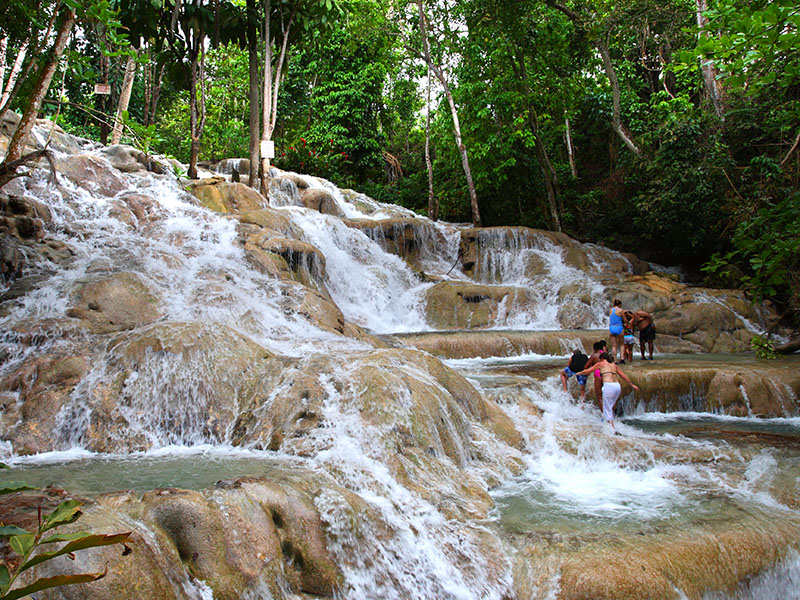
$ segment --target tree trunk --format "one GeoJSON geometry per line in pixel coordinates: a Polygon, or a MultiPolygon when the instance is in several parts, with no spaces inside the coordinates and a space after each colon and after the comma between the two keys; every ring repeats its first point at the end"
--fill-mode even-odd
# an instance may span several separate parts
{"type": "Polygon", "coordinates": [[[443,87],[450,109],[453,122],[453,132],[467,182],[470,199],[473,225],[477,227],[481,227],[481,221],[477,195],[471,171],[466,147],[463,143],[457,109],[451,91],[444,73],[434,61],[431,56],[426,23],[422,0],[417,0],[419,15],[420,33],[423,45],[424,59],[426,63],[436,76],[438,80],[443,87]]]}
{"type": "MultiPolygon", "coordinates": [[[[718,77],[719,73],[712,61],[705,61],[701,58],[700,64],[705,88],[717,116],[724,121],[724,94],[721,81],[718,77]]],[[[696,0],[696,17],[698,28],[701,32],[707,27],[708,20],[703,13],[708,10],[708,5],[707,0],[696,0]]]]}
{"type": "Polygon", "coordinates": [[[28,46],[27,41],[21,48],[8,75],[5,85],[2,89],[2,97],[0,97],[0,120],[2,118],[9,107],[19,88],[17,84],[19,80],[19,76],[22,70],[27,51],[28,46]]]}
{"type": "MultiPolygon", "coordinates": [[[[265,47],[264,52],[262,106],[262,129],[261,142],[269,141],[271,133],[270,128],[271,107],[272,97],[271,91],[272,79],[272,45],[270,25],[271,0],[266,0],[265,7],[264,29],[263,38],[265,47]]],[[[265,198],[269,199],[269,179],[270,159],[260,152],[259,176],[260,182],[260,191],[265,198]]]]}
{"type": "Polygon", "coordinates": [[[532,96],[527,76],[524,50],[518,47],[512,66],[521,83],[524,94],[528,123],[534,140],[534,152],[540,167],[545,185],[551,221],[551,226],[554,231],[562,232],[560,216],[564,211],[563,204],[561,200],[557,175],[548,156],[546,148],[542,140],[537,113],[530,100],[532,96]]]}
{"type": "Polygon", "coordinates": [[[114,145],[119,144],[122,135],[123,127],[123,113],[127,111],[132,91],[136,70],[136,58],[133,52],[127,58],[125,73],[118,103],[114,124],[111,143],[114,145]]]}
{"type": "Polygon", "coordinates": [[[571,130],[569,118],[565,114],[565,140],[567,148],[570,168],[571,175],[573,179],[577,179],[577,172],[575,162],[574,148],[571,135],[571,130]]]}
{"type": "Polygon", "coordinates": [[[780,346],[775,347],[775,352],[782,354],[790,354],[796,352],[800,350],[800,338],[797,338],[786,343],[780,346]]]}
{"type": "Polygon", "coordinates": [[[612,119],[612,126],[614,130],[626,146],[638,157],[642,154],[632,135],[622,123],[621,118],[621,95],[618,78],[612,64],[608,47],[605,42],[598,39],[596,42],[596,46],[601,55],[605,71],[612,89],[612,102],[613,106],[612,119]]]}
{"type": "Polygon", "coordinates": [[[428,177],[428,217],[434,221],[438,221],[438,203],[435,198],[433,180],[433,170],[430,152],[430,113],[431,93],[430,68],[429,66],[427,81],[427,99],[426,122],[425,155],[425,159],[428,177]]]}
{"type": "Polygon", "coordinates": [[[0,40],[0,91],[4,88],[6,65],[6,60],[8,40],[7,36],[4,35],[0,40]]]}
{"type": "Polygon", "coordinates": [[[551,225],[555,231],[561,232],[562,228],[560,220],[559,201],[560,194],[556,174],[543,143],[539,129],[538,118],[534,108],[529,105],[528,110],[528,118],[530,126],[534,136],[534,151],[540,166],[545,184],[551,219],[551,225]]]}
{"type": "Polygon", "coordinates": [[[260,100],[259,87],[258,42],[258,37],[256,28],[257,16],[256,0],[247,0],[247,30],[249,73],[249,162],[250,168],[248,184],[251,188],[259,189],[259,137],[260,122],[259,115],[260,100]]]}
{"type": "Polygon", "coordinates": [[[66,9],[63,14],[61,22],[58,27],[55,40],[48,57],[41,69],[31,91],[30,98],[19,124],[10,141],[2,165],[8,165],[20,158],[23,153],[27,139],[35,123],[42,102],[47,93],[50,84],[66,45],[75,22],[76,14],[73,9],[66,9]]]}

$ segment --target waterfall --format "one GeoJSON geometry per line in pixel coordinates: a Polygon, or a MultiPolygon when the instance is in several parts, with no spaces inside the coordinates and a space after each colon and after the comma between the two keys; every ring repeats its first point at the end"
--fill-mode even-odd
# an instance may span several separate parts
{"type": "MultiPolygon", "coordinates": [[[[12,183],[7,191],[47,208],[46,239],[21,245],[26,261],[22,279],[4,283],[0,316],[0,452],[15,476],[43,486],[58,482],[98,501],[92,515],[115,514],[111,522],[137,528],[156,568],[163,568],[177,597],[210,600],[231,580],[240,598],[297,597],[463,599],[549,598],[617,589],[626,578],[643,577],[653,595],[739,599],[791,595],[796,588],[800,534],[797,475],[800,422],[793,380],[775,370],[776,383],[752,386],[737,361],[717,379],[738,394],[704,413],[710,385],[689,381],[682,395],[655,385],[647,398],[627,392],[618,403],[617,433],[601,422],[589,382],[585,404],[575,400],[573,378],[564,394],[558,376],[573,348],[585,347],[596,331],[567,331],[548,346],[557,356],[520,350],[530,330],[545,337],[568,322],[584,329],[605,328],[609,292],[632,280],[635,261],[613,250],[526,228],[474,229],[470,226],[436,222],[310,176],[277,172],[265,213],[281,226],[208,211],[170,175],[117,172],[98,148],[82,156],[58,155],[65,166],[52,187],[41,173],[12,183]],[[433,293],[440,290],[466,324],[485,315],[486,336],[516,330],[493,346],[507,356],[446,360],[404,344],[403,332],[442,336],[442,349],[478,332],[440,332],[432,325],[433,293]],[[188,548],[204,519],[233,543],[203,564],[188,548]],[[303,186],[328,192],[342,218],[303,207],[303,186]],[[90,180],[67,174],[69,162],[84,160],[96,170],[90,180]],[[779,397],[776,419],[757,417],[769,390],[779,397]],[[336,589],[319,591],[321,564],[330,559],[336,589]],[[742,396],[749,417],[723,415],[742,396]],[[172,501],[167,526],[152,516],[172,501]],[[322,550],[298,543],[320,533],[322,550]],[[247,243],[264,240],[262,262],[247,243]],[[122,488],[119,497],[98,496],[122,488]]],[[[637,363],[628,374],[663,382],[686,365],[637,363]]],[[[706,300],[733,312],[735,302],[710,294],[706,300]]],[[[240,165],[228,160],[222,174],[240,165]]]]}

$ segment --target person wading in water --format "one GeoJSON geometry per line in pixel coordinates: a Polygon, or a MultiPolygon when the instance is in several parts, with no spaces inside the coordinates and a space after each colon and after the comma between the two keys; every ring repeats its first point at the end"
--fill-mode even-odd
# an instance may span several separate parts
{"type": "Polygon", "coordinates": [[[575,374],[578,375],[587,375],[596,368],[599,368],[603,382],[602,394],[603,398],[602,408],[603,412],[603,419],[611,424],[614,429],[613,416],[613,409],[621,393],[621,386],[616,377],[620,377],[630,384],[634,390],[639,391],[640,388],[631,381],[618,366],[613,363],[613,358],[606,352],[600,355],[600,360],[595,366],[589,367],[575,374]]]}

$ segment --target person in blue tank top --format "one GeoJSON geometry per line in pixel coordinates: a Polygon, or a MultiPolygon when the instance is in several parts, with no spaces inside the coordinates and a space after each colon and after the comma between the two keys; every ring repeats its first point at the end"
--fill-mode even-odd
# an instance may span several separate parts
{"type": "Polygon", "coordinates": [[[609,315],[610,319],[609,324],[609,333],[611,337],[611,343],[612,349],[611,356],[615,359],[618,364],[623,364],[626,362],[620,356],[624,342],[623,338],[624,320],[624,312],[621,306],[621,300],[615,299],[609,315]]]}

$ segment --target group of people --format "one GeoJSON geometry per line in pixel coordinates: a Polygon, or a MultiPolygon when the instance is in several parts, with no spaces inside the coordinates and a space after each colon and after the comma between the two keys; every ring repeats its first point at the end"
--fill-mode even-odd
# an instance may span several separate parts
{"type": "Polygon", "coordinates": [[[622,309],[620,300],[615,299],[609,315],[609,332],[612,342],[612,352],[608,353],[606,340],[601,340],[593,344],[593,353],[588,356],[579,349],[575,350],[567,366],[561,373],[561,380],[565,393],[567,389],[567,379],[575,375],[581,390],[581,401],[585,400],[587,378],[591,373],[593,377],[595,397],[602,410],[603,420],[611,424],[613,429],[613,409],[621,393],[621,385],[617,379],[621,378],[630,384],[634,390],[640,390],[617,365],[633,360],[634,331],[638,329],[642,360],[652,360],[655,327],[651,315],[644,310],[628,311],[622,309]],[[645,347],[649,350],[649,358],[645,357],[645,347]]]}
{"type": "Polygon", "coordinates": [[[616,357],[618,364],[625,364],[626,360],[633,362],[633,346],[635,342],[634,331],[639,330],[639,340],[642,360],[653,360],[653,349],[656,332],[652,317],[649,313],[643,310],[630,311],[622,309],[622,304],[619,299],[615,299],[609,315],[609,333],[612,345],[612,356],[616,357]],[[645,357],[645,350],[646,346],[650,356],[645,357]]]}

